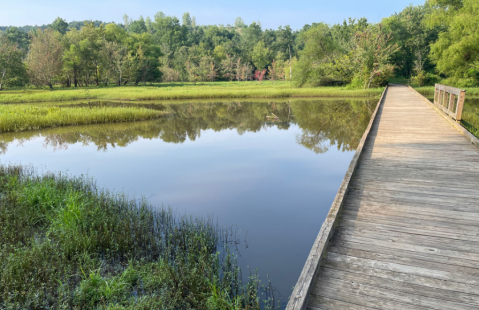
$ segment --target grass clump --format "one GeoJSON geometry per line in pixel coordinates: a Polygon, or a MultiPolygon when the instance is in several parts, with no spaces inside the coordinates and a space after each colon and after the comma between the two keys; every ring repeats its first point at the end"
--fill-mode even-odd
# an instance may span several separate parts
{"type": "Polygon", "coordinates": [[[175,83],[144,86],[117,87],[56,89],[52,91],[36,90],[28,90],[24,92],[14,91],[10,92],[6,91],[0,94],[0,103],[14,103],[41,102],[95,99],[110,100],[162,100],[195,99],[236,98],[278,98],[301,97],[379,97],[383,90],[382,88],[370,89],[351,89],[347,87],[322,87],[300,88],[293,87],[287,82],[265,82],[261,84],[257,82],[215,82],[194,84],[188,83],[175,83]]]}
{"type": "Polygon", "coordinates": [[[95,183],[82,177],[74,178],[51,174],[39,175],[33,170],[18,166],[0,166],[0,309],[260,309],[259,279],[254,276],[243,286],[235,259],[224,242],[226,233],[208,219],[174,215],[170,209],[152,207],[145,199],[135,200],[121,194],[113,194],[96,187],[95,183]]]}
{"type": "Polygon", "coordinates": [[[479,138],[479,98],[469,99],[466,98],[463,111],[461,123],[466,129],[479,138]]]}
{"type": "Polygon", "coordinates": [[[39,129],[49,127],[56,127],[70,125],[79,125],[105,123],[134,121],[143,120],[149,120],[160,117],[163,113],[159,111],[138,107],[94,107],[90,108],[86,107],[70,107],[66,108],[50,106],[14,105],[0,105],[0,132],[21,131],[39,129]]]}

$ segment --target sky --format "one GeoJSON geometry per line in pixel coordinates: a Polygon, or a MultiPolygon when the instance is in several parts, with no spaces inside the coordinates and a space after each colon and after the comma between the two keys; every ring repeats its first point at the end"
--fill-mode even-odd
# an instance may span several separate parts
{"type": "Polygon", "coordinates": [[[277,28],[281,25],[289,25],[294,29],[300,29],[306,24],[317,22],[325,22],[331,24],[340,23],[349,17],[356,18],[365,17],[371,22],[378,22],[384,17],[389,16],[411,4],[415,5],[423,4],[426,0],[288,0],[263,1],[253,0],[234,1],[220,0],[176,0],[172,1],[150,0],[84,0],[78,1],[40,0],[0,0],[0,26],[17,26],[50,24],[55,18],[60,17],[68,21],[99,20],[107,22],[122,22],[122,16],[126,14],[134,19],[138,19],[140,15],[153,17],[156,12],[161,11],[168,15],[177,16],[180,20],[184,12],[188,12],[195,17],[198,25],[213,24],[234,24],[236,17],[242,17],[246,25],[259,20],[264,29],[277,28]]]}

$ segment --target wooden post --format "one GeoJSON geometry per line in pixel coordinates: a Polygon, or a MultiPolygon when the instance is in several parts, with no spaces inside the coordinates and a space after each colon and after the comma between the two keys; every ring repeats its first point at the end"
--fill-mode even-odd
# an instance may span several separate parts
{"type": "Polygon", "coordinates": [[[434,104],[437,104],[438,91],[437,84],[435,84],[434,99],[434,104]]]}
{"type": "Polygon", "coordinates": [[[462,117],[462,113],[465,99],[465,95],[466,91],[464,90],[462,90],[459,96],[458,102],[456,110],[456,121],[459,122],[461,121],[462,117]]]}
{"type": "Polygon", "coordinates": [[[441,104],[444,107],[446,107],[447,101],[447,93],[444,89],[443,91],[443,94],[441,104]]]}
{"type": "Polygon", "coordinates": [[[448,109],[449,111],[454,113],[455,110],[454,109],[456,96],[455,95],[451,93],[450,95],[448,109]]]}

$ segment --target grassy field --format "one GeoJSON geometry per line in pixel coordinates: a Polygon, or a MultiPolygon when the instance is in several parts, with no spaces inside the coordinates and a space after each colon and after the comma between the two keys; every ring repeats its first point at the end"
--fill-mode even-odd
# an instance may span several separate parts
{"type": "Polygon", "coordinates": [[[0,132],[20,131],[38,129],[49,127],[56,127],[70,125],[77,125],[120,122],[125,122],[154,119],[159,117],[165,113],[141,107],[70,107],[66,108],[51,106],[37,106],[22,104],[14,104],[12,105],[0,105],[0,132]]]}
{"type": "Polygon", "coordinates": [[[299,97],[379,97],[382,92],[382,88],[364,90],[360,89],[350,89],[346,87],[331,87],[297,88],[293,87],[287,82],[274,82],[268,81],[263,83],[255,82],[228,82],[198,83],[194,85],[190,83],[174,83],[145,86],[106,87],[72,88],[56,88],[52,91],[41,89],[18,89],[2,91],[0,95],[0,103],[18,103],[33,102],[62,101],[84,99],[121,100],[165,100],[188,99],[237,98],[276,98],[299,97]]]}
{"type": "Polygon", "coordinates": [[[179,218],[168,209],[153,207],[144,199],[132,199],[122,194],[113,194],[98,188],[91,180],[48,174],[40,175],[30,168],[0,165],[0,309],[108,309],[112,310],[137,309],[242,309],[259,310],[263,299],[258,278],[254,275],[243,283],[234,257],[229,251],[229,245],[224,243],[229,233],[214,224],[212,220],[184,216],[179,218]]]}

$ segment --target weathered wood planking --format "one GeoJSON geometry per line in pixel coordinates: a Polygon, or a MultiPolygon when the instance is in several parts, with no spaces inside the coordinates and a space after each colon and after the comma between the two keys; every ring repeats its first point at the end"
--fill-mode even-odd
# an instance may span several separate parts
{"type": "Polygon", "coordinates": [[[465,99],[465,90],[463,90],[449,86],[438,84],[435,85],[434,101],[434,105],[441,109],[445,113],[453,118],[457,121],[459,121],[462,119],[462,115],[463,107],[465,99]]]}
{"type": "Polygon", "coordinates": [[[384,94],[328,215],[288,304],[287,310],[352,309],[479,309],[479,147],[479,141],[443,111],[412,89],[404,86],[390,86],[384,94]]]}
{"type": "Polygon", "coordinates": [[[297,310],[306,309],[311,290],[315,281],[316,276],[320,267],[321,262],[325,257],[328,244],[334,232],[340,212],[344,202],[344,198],[349,190],[350,180],[356,168],[359,159],[372,127],[377,114],[384,100],[388,87],[386,87],[380,99],[368,125],[362,137],[358,147],[331,207],[326,219],[322,226],[311,251],[308,257],[299,279],[294,288],[293,294],[288,303],[286,310],[297,310]]]}

